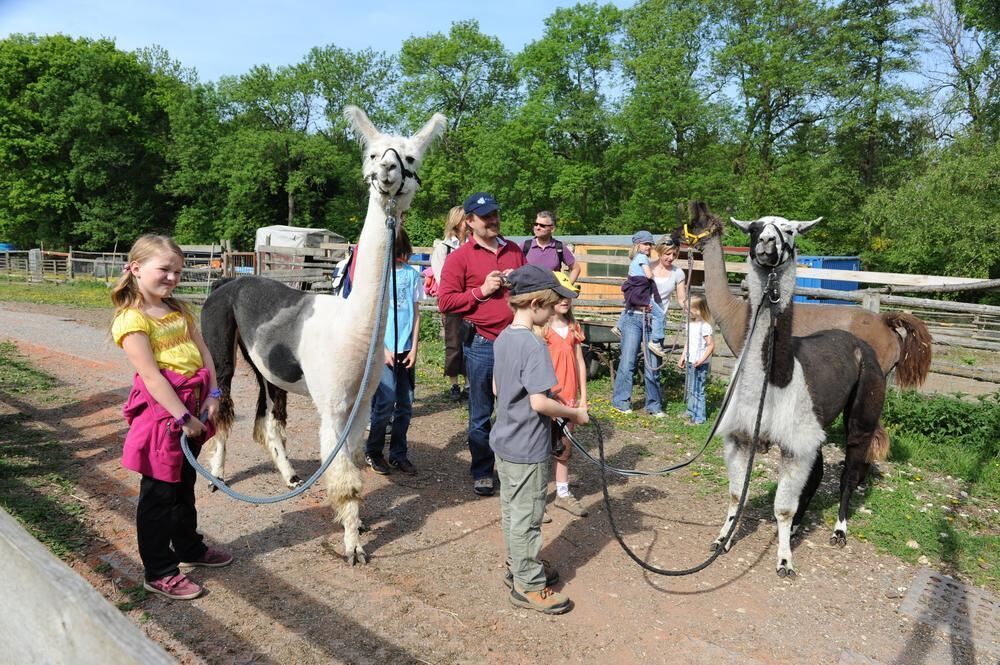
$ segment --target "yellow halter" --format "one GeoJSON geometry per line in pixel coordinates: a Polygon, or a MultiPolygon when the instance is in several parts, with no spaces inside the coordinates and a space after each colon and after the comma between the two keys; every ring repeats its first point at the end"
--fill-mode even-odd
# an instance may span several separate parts
{"type": "Polygon", "coordinates": [[[683,233],[685,241],[688,245],[693,245],[701,240],[711,236],[711,231],[706,230],[698,234],[692,234],[689,230],[686,222],[683,227],[683,233]]]}

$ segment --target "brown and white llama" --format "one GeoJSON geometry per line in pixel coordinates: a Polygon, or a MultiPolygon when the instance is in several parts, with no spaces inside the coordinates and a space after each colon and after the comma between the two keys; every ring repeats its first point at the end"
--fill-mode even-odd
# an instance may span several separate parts
{"type": "MultiPolygon", "coordinates": [[[[912,314],[901,312],[874,313],[860,307],[811,303],[796,303],[792,324],[792,334],[802,336],[829,329],[845,330],[865,341],[873,348],[883,371],[887,376],[893,369],[896,383],[902,387],[917,387],[926,380],[931,360],[931,337],[925,323],[912,314]]],[[[724,228],[722,219],[711,213],[704,202],[694,201],[689,204],[689,232],[702,237],[695,243],[704,261],[705,292],[708,305],[726,343],[735,355],[743,348],[750,317],[750,304],[730,291],[721,239],[724,228]]]]}
{"type": "Polygon", "coordinates": [[[731,400],[717,431],[724,437],[724,453],[729,475],[730,501],[728,516],[712,548],[730,548],[733,540],[723,541],[736,514],[745,474],[762,391],[767,384],[760,424],[759,445],[763,450],[776,445],[781,453],[774,507],[778,533],[777,575],[794,575],[790,541],[823,477],[822,445],[826,439],[826,428],[842,413],[847,434],[846,457],[840,484],[840,508],[831,543],[846,545],[849,500],[856,486],[863,481],[870,462],[885,457],[888,450],[888,436],[879,422],[887,383],[871,345],[844,330],[826,330],[804,337],[793,337],[793,291],[795,283],[795,237],[821,221],[797,222],[770,215],[751,222],[732,221],[750,235],[749,287],[752,306],[769,299],[746,336],[743,369],[735,383],[731,400]],[[774,339],[770,372],[766,371],[772,318],[774,339]],[[768,290],[769,278],[777,285],[777,295],[768,290]]]}
{"type": "Polygon", "coordinates": [[[286,392],[311,396],[320,416],[320,459],[326,459],[348,424],[347,419],[366,371],[373,373],[346,441],[346,454],[340,453],[324,475],[328,498],[344,528],[345,556],[349,563],[368,562],[359,540],[359,510],[363,476],[358,466],[360,444],[384,355],[376,353],[369,367],[366,363],[371,337],[384,338],[387,308],[377,311],[378,294],[385,288],[384,257],[388,244],[386,208],[394,198],[396,215],[408,209],[420,182],[415,174],[430,144],[445,131],[446,118],[438,113],[411,138],[381,134],[360,109],[350,106],[343,111],[364,146],[362,174],[369,187],[369,206],[360,236],[352,291],[349,298],[303,292],[264,277],[242,277],[221,285],[206,299],[201,318],[205,341],[214,358],[222,400],[210,472],[221,479],[225,460],[225,446],[235,415],[230,391],[238,345],[253,368],[260,388],[253,437],[268,450],[289,488],[301,484],[286,457],[286,392]]]}

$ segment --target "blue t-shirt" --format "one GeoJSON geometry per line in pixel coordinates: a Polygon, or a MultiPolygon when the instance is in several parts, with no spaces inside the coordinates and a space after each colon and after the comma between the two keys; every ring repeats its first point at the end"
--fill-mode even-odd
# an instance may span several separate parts
{"type": "Polygon", "coordinates": [[[638,253],[633,258],[629,266],[628,275],[629,277],[638,276],[646,276],[642,266],[648,266],[650,262],[649,256],[643,253],[638,253]]]}
{"type": "Polygon", "coordinates": [[[396,308],[394,314],[391,301],[384,340],[385,347],[390,351],[405,352],[411,349],[414,320],[415,304],[424,299],[423,278],[415,268],[407,264],[401,265],[396,263],[396,308]],[[395,325],[394,320],[398,321],[399,344],[394,346],[395,325]]]}

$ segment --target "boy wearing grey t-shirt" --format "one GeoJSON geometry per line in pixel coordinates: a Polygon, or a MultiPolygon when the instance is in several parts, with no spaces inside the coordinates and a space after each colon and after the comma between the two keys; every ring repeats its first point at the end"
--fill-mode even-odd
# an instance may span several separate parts
{"type": "Polygon", "coordinates": [[[500,482],[501,523],[509,564],[508,582],[511,604],[551,614],[562,614],[571,608],[570,599],[549,587],[559,579],[555,569],[546,569],[539,558],[542,545],[541,526],[548,483],[552,418],[563,418],[582,425],[588,421],[585,409],[567,407],[548,396],[548,391],[556,386],[557,380],[546,345],[533,331],[533,327],[543,325],[553,314],[555,304],[563,297],[576,297],[576,293],[560,285],[552,272],[538,266],[528,265],[513,271],[507,277],[509,284],[509,303],[514,312],[514,320],[497,338],[494,345],[494,392],[496,396],[496,419],[490,434],[490,445],[496,457],[496,468],[500,482]]]}

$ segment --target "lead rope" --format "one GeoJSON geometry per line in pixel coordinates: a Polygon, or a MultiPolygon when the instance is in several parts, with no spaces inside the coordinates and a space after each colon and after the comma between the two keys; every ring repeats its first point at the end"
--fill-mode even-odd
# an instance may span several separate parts
{"type": "MultiPolygon", "coordinates": [[[[603,498],[612,532],[625,553],[643,569],[656,574],[666,576],[686,576],[700,571],[706,568],[727,551],[726,545],[732,537],[740,521],[748,493],[755,455],[758,445],[763,410],[773,362],[774,334],[777,319],[775,309],[778,299],[776,291],[775,274],[772,269],[760,304],[757,309],[757,315],[766,302],[770,302],[771,318],[769,325],[767,345],[768,350],[765,371],[765,377],[758,406],[751,444],[751,448],[737,510],[731,521],[728,531],[715,548],[711,556],[701,563],[691,568],[680,570],[672,570],[660,568],[646,562],[627,545],[615,521],[608,488],[606,470],[615,470],[605,464],[603,436],[598,426],[598,435],[599,467],[601,476],[603,498]]],[[[740,363],[728,390],[726,399],[708,440],[713,436],[723,413],[728,404],[730,394],[737,382],[744,358],[749,345],[745,344],[740,357],[740,363]]],[[[574,439],[563,421],[559,421],[564,433],[569,435],[571,442],[589,458],[593,459],[580,443],[574,439]]],[[[675,465],[674,470],[690,464],[704,451],[704,447],[695,457],[681,465],[675,465]]],[[[747,339],[755,330],[757,319],[756,313],[747,339]]],[[[650,473],[636,472],[631,475],[654,475],[650,473]]]]}
{"type": "MultiPolygon", "coordinates": [[[[343,447],[352,428],[371,376],[375,355],[380,345],[379,326],[376,325],[370,341],[365,371],[347,422],[334,448],[314,474],[299,487],[279,495],[264,497],[257,497],[243,494],[232,489],[223,481],[212,474],[199,463],[190,449],[188,438],[182,431],[181,435],[181,447],[187,461],[200,474],[233,499],[257,505],[277,503],[300,495],[312,486],[325,472],[343,447]]],[[[383,266],[383,287],[380,291],[376,311],[382,312],[386,303],[386,291],[389,285],[390,272],[393,267],[395,251],[395,232],[397,221],[394,212],[396,201],[391,197],[385,209],[386,215],[386,227],[390,236],[383,266]]],[[[395,301],[395,290],[392,297],[395,301]]]]}

